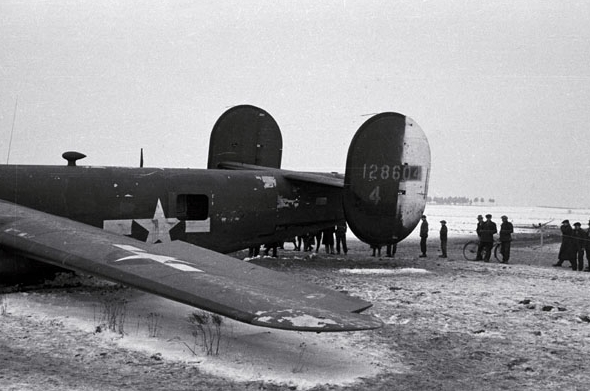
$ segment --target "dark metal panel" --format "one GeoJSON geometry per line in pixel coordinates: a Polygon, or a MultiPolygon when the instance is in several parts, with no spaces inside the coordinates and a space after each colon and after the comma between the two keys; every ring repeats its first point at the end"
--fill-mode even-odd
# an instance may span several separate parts
{"type": "Polygon", "coordinates": [[[208,169],[219,168],[218,164],[225,161],[229,161],[276,168],[280,168],[282,155],[282,138],[280,130],[274,118],[267,112],[257,107],[248,105],[240,105],[230,109],[220,116],[213,128],[210,138],[208,169]]]}

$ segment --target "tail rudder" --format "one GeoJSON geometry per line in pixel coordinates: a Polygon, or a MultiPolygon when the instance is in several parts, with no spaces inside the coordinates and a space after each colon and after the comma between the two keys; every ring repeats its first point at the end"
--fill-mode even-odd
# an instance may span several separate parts
{"type": "Polygon", "coordinates": [[[241,105],[230,108],[222,114],[213,127],[210,138],[208,168],[217,168],[221,162],[231,162],[275,168],[280,168],[282,153],[282,136],[278,125],[272,116],[264,110],[250,105],[241,105]]]}
{"type": "Polygon", "coordinates": [[[344,197],[344,209],[347,221],[354,234],[360,239],[370,244],[379,245],[394,244],[408,236],[417,225],[424,211],[427,196],[430,167],[430,148],[424,132],[412,119],[398,113],[386,112],[371,117],[359,128],[350,145],[346,165],[344,197]]]}

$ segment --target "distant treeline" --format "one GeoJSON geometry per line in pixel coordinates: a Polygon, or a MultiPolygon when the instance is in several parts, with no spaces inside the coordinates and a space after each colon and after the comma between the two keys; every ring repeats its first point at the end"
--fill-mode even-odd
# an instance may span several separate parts
{"type": "Polygon", "coordinates": [[[484,197],[477,197],[473,198],[463,197],[432,197],[428,196],[426,202],[436,204],[461,205],[469,205],[483,203],[495,203],[495,199],[490,198],[486,201],[484,197]]]}

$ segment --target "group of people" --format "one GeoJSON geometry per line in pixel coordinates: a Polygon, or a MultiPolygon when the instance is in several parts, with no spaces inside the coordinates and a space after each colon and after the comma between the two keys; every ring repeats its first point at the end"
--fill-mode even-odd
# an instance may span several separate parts
{"type": "MultiPolygon", "coordinates": [[[[397,250],[397,243],[395,244],[390,244],[386,245],[386,257],[394,258],[392,257],[394,257],[397,250]]],[[[373,257],[377,256],[381,257],[381,252],[382,246],[375,245],[371,245],[372,255],[373,257]]]]}
{"type": "MultiPolygon", "coordinates": [[[[581,228],[581,223],[576,222],[571,226],[569,220],[563,220],[560,226],[562,240],[558,256],[558,262],[552,266],[561,267],[565,261],[569,261],[574,271],[590,271],[590,220],[586,230],[581,228]],[[587,265],[584,270],[584,252],[586,255],[587,265]]],[[[491,214],[484,216],[478,214],[476,231],[478,238],[478,245],[476,261],[489,262],[494,244],[494,235],[499,234],[501,263],[508,263],[510,256],[512,236],[514,229],[512,224],[506,215],[501,216],[502,221],[499,232],[491,214]]],[[[296,251],[313,251],[318,252],[321,244],[324,244],[326,254],[348,253],[346,238],[347,224],[343,219],[334,226],[315,232],[311,232],[291,240],[296,251]]],[[[426,215],[422,215],[420,229],[420,258],[427,257],[427,240],[429,233],[429,226],[426,215]]],[[[439,231],[441,258],[447,258],[447,246],[448,230],[446,220],[440,220],[441,227],[439,231]]],[[[264,245],[264,254],[268,255],[272,250],[272,256],[277,258],[277,248],[282,248],[282,243],[270,243],[264,245]]],[[[387,257],[394,257],[397,249],[397,244],[387,245],[387,257]]],[[[381,256],[381,246],[371,245],[372,256],[381,256]]],[[[259,246],[250,248],[249,257],[255,257],[259,255],[259,246]]]]}
{"type": "MultiPolygon", "coordinates": [[[[420,247],[421,253],[419,256],[421,259],[427,257],[427,241],[429,229],[427,218],[425,215],[421,215],[420,236],[420,247]]],[[[444,220],[440,220],[441,227],[439,233],[441,254],[439,257],[443,258],[447,258],[447,247],[448,229],[446,225],[448,223],[444,220]]]]}
{"type": "Polygon", "coordinates": [[[346,240],[347,225],[345,220],[341,220],[337,222],[336,226],[332,226],[316,232],[308,233],[302,236],[298,236],[293,243],[295,251],[300,251],[303,246],[303,251],[313,251],[315,246],[315,252],[318,252],[321,244],[324,244],[326,254],[341,254],[341,250],[346,255],[348,251],[346,240]]]}
{"type": "MultiPolygon", "coordinates": [[[[499,232],[491,214],[486,214],[484,219],[482,215],[477,216],[477,226],[476,231],[479,243],[477,251],[476,261],[489,262],[494,244],[494,235],[499,233],[501,259],[501,263],[509,263],[512,237],[515,228],[506,215],[501,216],[502,221],[499,232]]],[[[311,232],[292,239],[295,251],[313,251],[318,252],[321,245],[324,244],[326,254],[347,254],[348,250],[346,240],[347,225],[345,220],[337,222],[336,226],[329,227],[317,232],[311,232]]],[[[574,270],[582,270],[584,249],[590,266],[590,228],[586,231],[582,230],[579,223],[575,223],[573,229],[569,224],[569,220],[563,220],[562,225],[562,244],[559,255],[559,261],[553,266],[561,266],[564,261],[570,261],[574,270]]],[[[427,239],[429,235],[429,226],[426,215],[422,215],[420,229],[420,258],[427,257],[427,239]]],[[[439,231],[441,258],[447,258],[447,248],[448,230],[446,220],[440,220],[441,227],[439,231]]],[[[277,258],[277,248],[282,248],[282,243],[269,243],[264,246],[264,254],[268,255],[272,250],[272,256],[277,258]]],[[[397,249],[397,244],[387,245],[387,257],[394,257],[397,249]]],[[[381,246],[371,245],[373,256],[381,256],[381,246]]],[[[255,257],[259,255],[259,247],[250,247],[249,257],[255,257]]],[[[585,271],[590,271],[589,267],[585,271]]]]}
{"type": "Polygon", "coordinates": [[[588,230],[581,229],[581,223],[575,222],[571,227],[569,220],[563,220],[560,228],[562,236],[562,240],[558,256],[558,262],[552,266],[561,267],[564,261],[569,261],[573,271],[590,271],[590,220],[588,224],[589,226],[588,230]],[[584,252],[586,253],[587,265],[586,269],[584,269],[584,252]]]}
{"type": "MultiPolygon", "coordinates": [[[[347,225],[345,220],[341,220],[334,226],[329,227],[319,231],[311,232],[305,234],[294,238],[288,241],[293,243],[295,251],[301,251],[302,247],[304,251],[313,251],[318,252],[321,244],[324,244],[326,254],[340,254],[341,250],[346,255],[348,251],[346,240],[347,225]]],[[[283,248],[283,243],[265,243],[263,252],[267,257],[270,252],[272,257],[277,258],[277,248],[283,248]]],[[[260,246],[249,247],[249,258],[260,256],[260,246]]]]}
{"type": "MultiPolygon", "coordinates": [[[[492,214],[487,214],[485,222],[482,215],[477,216],[478,221],[476,231],[478,237],[479,243],[477,252],[476,261],[480,261],[489,262],[494,242],[494,235],[498,233],[497,225],[492,220],[492,214]]],[[[511,243],[514,230],[512,223],[508,221],[508,217],[503,214],[499,234],[499,239],[501,244],[500,251],[502,258],[501,263],[508,263],[510,256],[511,243]]],[[[429,229],[427,218],[424,214],[421,218],[420,235],[420,247],[421,253],[419,257],[427,257],[427,241],[429,229]]],[[[447,246],[448,230],[445,219],[440,221],[441,227],[439,233],[440,240],[441,258],[447,258],[447,246]]]]}
{"type": "MultiPolygon", "coordinates": [[[[479,244],[477,253],[476,260],[482,260],[489,263],[494,241],[494,235],[498,232],[496,223],[492,221],[492,215],[487,213],[485,222],[480,214],[477,218],[478,220],[476,231],[479,240],[479,244]]],[[[500,251],[502,258],[501,263],[508,263],[510,258],[510,254],[512,235],[514,231],[512,223],[508,221],[508,217],[505,215],[501,216],[502,221],[499,233],[500,247],[500,251]]]]}

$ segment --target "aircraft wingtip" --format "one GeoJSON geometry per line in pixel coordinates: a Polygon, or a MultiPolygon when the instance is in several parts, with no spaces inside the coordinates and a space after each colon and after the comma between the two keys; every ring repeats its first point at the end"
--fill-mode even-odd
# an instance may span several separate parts
{"type": "Polygon", "coordinates": [[[331,313],[319,315],[297,310],[275,311],[274,312],[268,311],[261,312],[252,320],[252,324],[260,326],[267,327],[290,330],[317,332],[334,332],[357,331],[377,329],[383,327],[383,322],[375,317],[368,315],[352,313],[340,314],[342,313],[331,313]]]}

